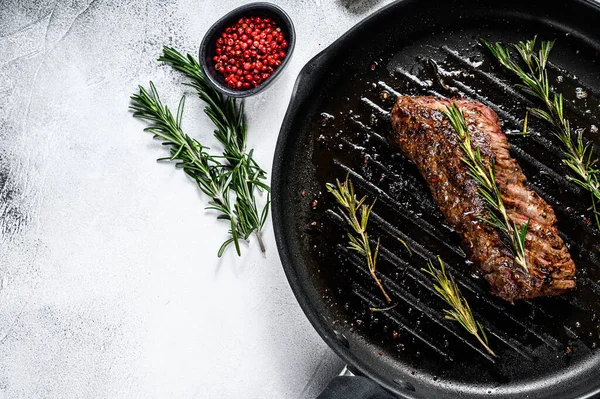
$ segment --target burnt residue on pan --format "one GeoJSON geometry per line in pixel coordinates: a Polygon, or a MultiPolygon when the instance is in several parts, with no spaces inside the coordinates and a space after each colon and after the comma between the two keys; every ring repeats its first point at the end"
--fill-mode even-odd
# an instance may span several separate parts
{"type": "MultiPolygon", "coordinates": [[[[590,196],[564,177],[570,172],[561,162],[561,146],[547,125],[529,117],[530,136],[518,136],[527,108],[536,104],[514,87],[515,80],[500,69],[477,42],[485,30],[447,32],[440,38],[425,37],[397,48],[386,58],[366,60],[333,91],[325,95],[313,119],[310,133],[303,142],[306,160],[297,162],[312,179],[297,188],[302,243],[314,261],[307,266],[314,285],[327,305],[335,326],[347,336],[358,337],[379,350],[381,356],[404,365],[414,373],[425,372],[436,380],[493,386],[505,383],[547,378],[599,354],[597,348],[600,344],[600,235],[593,224],[588,209],[590,196]],[[509,137],[513,155],[521,165],[531,185],[554,209],[559,220],[559,228],[577,266],[577,291],[561,297],[519,302],[514,306],[490,295],[486,283],[475,274],[460,246],[460,239],[444,221],[416,167],[385,141],[390,127],[388,114],[398,94],[420,95],[465,96],[482,102],[497,112],[509,137]],[[347,249],[346,226],[334,201],[325,188],[326,183],[345,178],[348,173],[360,194],[377,200],[370,224],[370,236],[382,238],[379,271],[382,280],[397,306],[390,311],[372,312],[369,308],[386,306],[362,259],[347,249]],[[436,295],[421,268],[438,254],[443,258],[488,334],[491,346],[499,356],[494,360],[454,322],[444,320],[442,311],[446,306],[436,295]],[[404,240],[412,250],[412,257],[397,238],[404,240]]],[[[585,138],[594,143],[596,153],[600,155],[600,97],[594,76],[578,77],[578,68],[597,68],[597,56],[568,35],[532,24],[484,36],[489,40],[526,40],[538,33],[542,39],[557,39],[556,49],[552,51],[549,75],[553,87],[565,94],[567,115],[573,126],[585,129],[585,138]]]]}

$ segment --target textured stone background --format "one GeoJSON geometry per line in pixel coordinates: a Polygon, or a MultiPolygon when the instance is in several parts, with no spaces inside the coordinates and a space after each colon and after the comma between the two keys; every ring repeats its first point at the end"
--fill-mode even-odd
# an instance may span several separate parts
{"type": "MultiPolygon", "coordinates": [[[[175,107],[184,90],[180,75],[155,61],[164,44],[195,54],[204,31],[221,15],[246,1],[236,0],[128,0],[60,0],[52,1],[4,0],[0,5],[0,398],[311,398],[343,366],[311,327],[294,299],[281,268],[270,224],[266,229],[266,260],[252,241],[241,259],[229,252],[218,262],[215,254],[228,229],[202,208],[205,201],[191,180],[171,165],[153,162],[165,150],[141,130],[146,125],[128,113],[129,95],[152,78],[166,103],[175,107]]],[[[250,147],[256,148],[256,157],[269,172],[277,135],[297,73],[308,60],[362,18],[390,1],[386,0],[282,0],[277,2],[290,13],[297,26],[298,42],[291,64],[273,87],[248,101],[250,147]]],[[[214,143],[211,127],[194,94],[189,92],[183,127],[207,143],[214,143]]]]}

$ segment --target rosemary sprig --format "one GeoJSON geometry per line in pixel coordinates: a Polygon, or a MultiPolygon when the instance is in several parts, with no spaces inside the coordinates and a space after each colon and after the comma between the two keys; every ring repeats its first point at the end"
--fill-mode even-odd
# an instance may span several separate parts
{"type": "Polygon", "coordinates": [[[571,169],[574,175],[566,177],[591,193],[591,209],[595,219],[597,227],[600,228],[600,215],[597,211],[600,207],[600,171],[598,167],[599,161],[593,150],[591,144],[583,145],[582,130],[573,133],[569,122],[564,116],[563,109],[563,95],[552,91],[549,82],[546,67],[550,52],[555,41],[541,41],[539,52],[535,52],[536,36],[531,40],[511,45],[519,54],[524,69],[512,55],[509,48],[504,46],[500,43],[491,43],[483,39],[480,40],[490,51],[495,58],[508,70],[517,76],[522,82],[516,85],[525,92],[539,99],[544,104],[544,109],[538,108],[532,108],[528,111],[551,124],[554,129],[554,133],[564,146],[564,156],[563,163],[571,169]]]}
{"type": "MultiPolygon", "coordinates": [[[[185,84],[195,89],[200,99],[204,101],[207,105],[204,110],[216,127],[215,136],[224,147],[224,155],[231,165],[247,162],[249,167],[256,170],[260,179],[266,179],[266,174],[252,157],[252,152],[245,154],[247,134],[247,125],[244,119],[244,109],[243,102],[237,103],[236,98],[224,96],[210,85],[205,73],[195,58],[189,54],[185,57],[175,49],[165,46],[163,50],[163,54],[158,60],[169,64],[175,69],[184,73],[192,82],[185,84]]],[[[268,192],[270,187],[259,181],[255,184],[268,192]]]]}
{"type": "Polygon", "coordinates": [[[262,181],[266,179],[266,174],[253,157],[253,150],[246,152],[247,126],[244,117],[244,109],[243,102],[237,102],[235,98],[225,96],[211,86],[203,70],[196,59],[190,55],[184,56],[175,49],[165,46],[163,50],[163,54],[158,60],[168,63],[175,69],[184,73],[192,81],[186,85],[195,89],[200,99],[207,103],[204,111],[215,125],[214,137],[224,146],[223,155],[232,173],[231,189],[236,193],[235,211],[245,237],[253,232],[257,238],[262,252],[265,252],[261,231],[267,219],[270,200],[268,196],[265,205],[260,212],[254,190],[270,192],[269,186],[262,181]]]}
{"type": "Polygon", "coordinates": [[[435,290],[452,309],[444,309],[445,318],[449,320],[453,320],[457,322],[469,333],[477,338],[477,339],[490,354],[495,357],[496,355],[489,346],[487,337],[483,328],[480,323],[475,320],[469,305],[452,277],[447,274],[445,269],[445,265],[441,258],[438,257],[440,265],[440,269],[436,268],[431,261],[428,264],[428,268],[421,269],[431,276],[433,280],[435,290]]]}
{"type": "Polygon", "coordinates": [[[525,242],[530,220],[520,226],[510,221],[496,181],[494,170],[494,158],[490,159],[489,166],[485,166],[479,147],[472,148],[471,136],[462,112],[454,102],[442,112],[449,118],[452,126],[456,132],[464,155],[462,159],[469,169],[469,175],[475,179],[479,186],[479,192],[487,204],[489,216],[483,220],[503,233],[510,243],[515,258],[515,262],[527,272],[529,271],[525,253],[525,242]]]}
{"type": "Polygon", "coordinates": [[[355,194],[354,187],[348,176],[343,184],[336,179],[337,186],[329,183],[327,185],[328,191],[333,194],[339,204],[345,212],[343,215],[348,224],[350,225],[356,234],[348,233],[349,242],[348,248],[357,252],[365,257],[370,274],[377,284],[384,296],[387,302],[390,303],[391,299],[385,290],[380,280],[376,274],[376,267],[379,250],[379,239],[373,253],[367,232],[367,226],[369,217],[375,202],[370,205],[365,204],[366,195],[358,201],[355,194]]]}
{"type": "Polygon", "coordinates": [[[170,157],[159,158],[159,161],[166,160],[177,162],[176,167],[181,168],[195,180],[202,192],[209,196],[211,200],[207,209],[213,209],[220,213],[217,219],[224,219],[230,221],[230,232],[231,238],[226,241],[217,254],[221,256],[225,248],[229,243],[233,242],[239,255],[240,251],[238,240],[245,232],[237,217],[236,212],[229,198],[229,192],[233,176],[221,163],[219,159],[205,152],[208,148],[184,133],[181,127],[181,121],[184,108],[185,97],[181,98],[175,118],[167,106],[162,104],[154,84],[150,81],[150,93],[139,85],[139,93],[131,96],[133,104],[130,108],[134,111],[133,116],[153,122],[150,126],[144,129],[163,141],[163,144],[170,147],[170,157]]]}

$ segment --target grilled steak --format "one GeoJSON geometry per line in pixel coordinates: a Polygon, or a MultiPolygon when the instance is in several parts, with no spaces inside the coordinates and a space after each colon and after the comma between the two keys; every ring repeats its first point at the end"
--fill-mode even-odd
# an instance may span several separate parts
{"type": "Polygon", "coordinates": [[[442,112],[452,100],[433,97],[415,97],[401,96],[393,108],[391,118],[394,131],[389,138],[391,143],[400,148],[407,157],[414,162],[427,182],[435,200],[448,222],[462,236],[462,244],[468,255],[490,285],[492,293],[509,301],[562,294],[575,288],[575,265],[556,227],[557,220],[553,210],[538,194],[526,185],[526,179],[519,165],[509,154],[509,146],[496,113],[481,103],[466,99],[453,99],[464,114],[472,139],[473,146],[479,147],[484,161],[487,165],[495,158],[494,170],[501,195],[510,220],[520,225],[531,219],[526,242],[526,257],[529,268],[529,274],[515,264],[512,252],[503,241],[502,233],[480,219],[489,215],[484,201],[478,191],[478,183],[468,175],[467,166],[460,160],[463,155],[457,136],[448,119],[442,112]]]}

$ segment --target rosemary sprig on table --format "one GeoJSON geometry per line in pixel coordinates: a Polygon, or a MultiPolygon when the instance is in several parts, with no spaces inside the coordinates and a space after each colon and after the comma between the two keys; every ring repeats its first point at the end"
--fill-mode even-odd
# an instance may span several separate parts
{"type": "Polygon", "coordinates": [[[384,296],[387,302],[390,303],[391,299],[376,274],[376,267],[379,250],[379,239],[373,253],[367,232],[367,226],[369,217],[375,202],[370,205],[365,204],[366,195],[358,201],[355,194],[354,187],[348,176],[343,184],[336,179],[337,186],[329,183],[327,185],[328,191],[332,193],[345,212],[343,216],[346,221],[352,228],[356,234],[348,233],[349,242],[347,247],[353,250],[365,257],[370,274],[377,284],[384,296]]]}
{"type": "Polygon", "coordinates": [[[535,52],[536,36],[531,40],[511,45],[519,54],[521,62],[527,67],[523,69],[518,60],[514,59],[508,48],[499,43],[491,43],[483,39],[480,40],[490,51],[495,58],[508,70],[517,76],[522,82],[516,85],[525,92],[539,99],[544,105],[544,109],[538,108],[528,109],[532,114],[548,122],[553,126],[556,137],[560,140],[564,147],[564,157],[563,162],[574,172],[574,176],[567,176],[567,178],[591,193],[591,208],[598,228],[600,228],[600,215],[598,211],[600,207],[600,171],[598,167],[598,159],[593,150],[591,144],[584,145],[581,131],[573,133],[569,121],[564,117],[563,108],[563,94],[552,92],[549,82],[546,67],[550,52],[555,41],[541,41],[539,52],[535,52]]]}
{"type": "MultiPolygon", "coordinates": [[[[181,98],[175,118],[167,106],[162,104],[155,86],[150,81],[150,93],[139,85],[139,93],[131,96],[133,104],[130,108],[134,111],[134,116],[153,122],[150,126],[143,130],[153,133],[155,138],[162,138],[163,144],[170,147],[170,157],[159,158],[159,161],[166,160],[177,162],[176,166],[182,169],[195,180],[201,190],[211,198],[208,209],[213,209],[221,214],[217,218],[230,220],[230,233],[239,253],[238,239],[239,235],[239,228],[237,219],[229,197],[229,187],[231,183],[231,174],[226,171],[220,161],[206,152],[207,148],[194,139],[185,134],[181,127],[181,121],[184,108],[185,97],[181,98]]],[[[223,253],[224,247],[219,250],[219,256],[223,253]]]]}
{"type": "Polygon", "coordinates": [[[485,166],[479,147],[472,148],[471,136],[462,112],[454,102],[442,112],[447,116],[459,139],[460,146],[464,154],[462,160],[468,167],[469,175],[475,179],[479,185],[479,192],[485,201],[490,215],[483,220],[503,233],[510,243],[515,258],[515,262],[527,272],[529,270],[525,254],[525,242],[530,220],[520,226],[510,221],[496,181],[494,170],[494,158],[491,159],[489,165],[485,166]]]}
{"type": "Polygon", "coordinates": [[[224,96],[210,85],[205,73],[195,58],[190,55],[184,56],[175,49],[165,46],[163,50],[163,54],[158,60],[169,64],[175,69],[185,74],[192,81],[186,85],[195,89],[200,99],[204,101],[207,105],[204,111],[216,126],[214,134],[217,139],[224,147],[224,156],[232,166],[242,165],[246,168],[252,170],[257,180],[252,180],[251,184],[269,192],[269,187],[259,180],[266,178],[266,174],[252,157],[253,150],[246,154],[247,124],[245,123],[243,102],[237,102],[235,98],[224,96]]]}
{"type": "MultiPolygon", "coordinates": [[[[233,243],[237,253],[241,255],[239,243],[240,238],[247,239],[255,230],[255,224],[249,223],[245,217],[247,204],[237,196],[234,203],[230,198],[230,192],[238,193],[243,182],[236,181],[236,175],[228,165],[222,163],[223,157],[214,157],[207,152],[208,148],[184,133],[181,127],[181,122],[184,106],[184,98],[181,99],[175,118],[167,106],[162,104],[155,86],[150,81],[150,93],[140,85],[139,92],[131,97],[133,104],[131,108],[134,112],[134,116],[153,122],[144,130],[154,134],[154,138],[162,138],[163,144],[170,147],[170,157],[158,159],[176,161],[176,166],[182,169],[195,180],[201,190],[210,197],[207,209],[213,209],[220,213],[218,219],[228,220],[230,224],[230,238],[223,243],[218,252],[219,258],[229,245],[233,243]]],[[[264,210],[258,225],[262,226],[266,217],[264,210]]]]}
{"type": "Polygon", "coordinates": [[[159,59],[170,64],[173,68],[182,72],[192,80],[188,85],[195,88],[199,96],[207,105],[204,110],[216,127],[214,135],[223,146],[223,157],[212,157],[220,162],[218,172],[223,174],[223,179],[226,183],[227,190],[235,194],[235,199],[229,207],[230,215],[222,215],[218,218],[232,220],[231,237],[225,241],[219,250],[218,256],[221,256],[226,248],[233,243],[239,256],[240,254],[239,240],[241,236],[246,241],[253,232],[257,238],[261,251],[265,252],[261,231],[267,219],[270,200],[268,194],[265,206],[259,211],[255,190],[269,192],[269,186],[262,181],[266,178],[266,173],[253,158],[253,150],[246,152],[247,126],[244,117],[243,103],[238,103],[235,99],[221,94],[209,84],[205,73],[197,61],[189,54],[185,57],[172,48],[164,47],[163,54],[159,59]]]}
{"type": "Polygon", "coordinates": [[[207,103],[204,111],[215,125],[214,137],[224,146],[223,154],[232,171],[232,189],[236,195],[235,210],[244,232],[254,232],[260,245],[261,251],[265,252],[261,231],[267,218],[270,201],[268,195],[266,203],[260,212],[255,194],[255,188],[259,191],[270,191],[269,186],[262,181],[266,178],[266,173],[253,158],[253,149],[246,153],[247,125],[244,118],[244,109],[243,102],[237,102],[235,98],[225,96],[212,87],[209,83],[205,73],[195,58],[190,55],[184,56],[175,49],[165,46],[163,50],[163,54],[158,60],[168,63],[175,69],[184,73],[191,81],[188,85],[195,89],[200,99],[207,103]]]}
{"type": "Polygon", "coordinates": [[[459,323],[466,331],[474,336],[492,356],[497,356],[488,345],[488,340],[484,330],[480,323],[475,320],[469,305],[452,277],[446,274],[445,265],[443,261],[438,257],[440,268],[436,268],[430,260],[428,267],[421,269],[433,278],[434,288],[446,303],[451,306],[451,309],[444,309],[445,319],[453,320],[459,323]]]}

